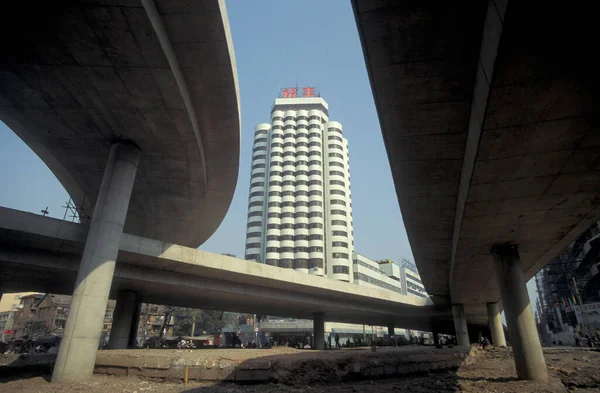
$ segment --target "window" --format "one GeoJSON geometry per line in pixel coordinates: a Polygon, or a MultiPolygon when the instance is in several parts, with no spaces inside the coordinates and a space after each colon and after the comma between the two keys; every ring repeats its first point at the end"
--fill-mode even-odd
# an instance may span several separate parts
{"type": "Polygon", "coordinates": [[[294,117],[292,116],[286,116],[284,119],[284,121],[294,120],[294,117]]]}
{"type": "MultiPolygon", "coordinates": [[[[247,217],[249,218],[251,217],[255,217],[262,216],[262,211],[255,211],[248,213],[247,217]]],[[[269,214],[271,214],[270,212],[269,214]]]]}
{"type": "Polygon", "coordinates": [[[288,180],[289,181],[285,181],[281,184],[284,186],[292,186],[294,185],[294,181],[288,180]]]}
{"type": "Polygon", "coordinates": [[[305,201],[298,201],[294,203],[296,207],[303,206],[309,206],[309,203],[305,201]]]}
{"type": "Polygon", "coordinates": [[[291,235],[283,235],[281,236],[280,237],[280,241],[293,241],[293,237],[295,236],[291,235]]]}
{"type": "Polygon", "coordinates": [[[308,206],[322,206],[322,202],[320,201],[310,201],[308,204],[308,206]]]}
{"type": "Polygon", "coordinates": [[[248,207],[252,207],[263,206],[263,201],[256,201],[249,203],[248,207]]]}
{"type": "Polygon", "coordinates": [[[280,225],[281,224],[267,224],[267,229],[279,229],[280,225]]]}
{"type": "Polygon", "coordinates": [[[310,138],[315,137],[320,138],[321,136],[320,132],[312,132],[308,134],[309,139],[310,138]]]}
{"type": "Polygon", "coordinates": [[[283,139],[283,138],[282,134],[278,133],[273,133],[271,137],[272,140],[279,139],[283,139]]]}
{"type": "Polygon", "coordinates": [[[309,145],[305,142],[297,142],[296,145],[296,147],[305,147],[309,145]]]}
{"type": "Polygon", "coordinates": [[[287,142],[283,144],[283,146],[284,148],[289,147],[294,147],[295,143],[293,142],[287,142]]]}
{"type": "Polygon", "coordinates": [[[250,189],[251,189],[255,187],[264,187],[264,182],[253,182],[252,184],[251,182],[250,189]]]}
{"type": "Polygon", "coordinates": [[[273,142],[271,145],[272,148],[281,147],[283,146],[283,144],[278,142],[273,142]]]}
{"type": "Polygon", "coordinates": [[[283,157],[291,156],[295,156],[295,153],[292,151],[288,151],[284,153],[283,157]]]}
{"type": "Polygon", "coordinates": [[[421,284],[422,284],[422,281],[414,276],[408,273],[406,273],[406,277],[421,284]]]}
{"type": "Polygon", "coordinates": [[[259,135],[265,135],[267,134],[267,130],[257,130],[255,133],[255,137],[257,137],[259,135]]]}
{"type": "Polygon", "coordinates": [[[279,260],[277,259],[266,259],[265,263],[268,265],[273,266],[278,266],[278,264],[279,260]]]}
{"type": "Polygon", "coordinates": [[[329,174],[331,176],[335,176],[335,175],[339,176],[344,177],[344,173],[340,171],[332,170],[334,171],[330,171],[329,174]]]}
{"type": "Polygon", "coordinates": [[[346,195],[345,191],[341,190],[330,190],[330,195],[340,195],[344,196],[346,195]]]}
{"type": "Polygon", "coordinates": [[[267,216],[267,218],[279,218],[279,213],[275,212],[269,212],[267,216]]]}
{"type": "Polygon", "coordinates": [[[331,215],[340,215],[347,216],[347,212],[344,210],[340,210],[334,209],[336,210],[331,210],[331,215]]]}
{"type": "Polygon", "coordinates": [[[332,225],[336,225],[347,226],[347,222],[343,220],[332,220],[331,223],[332,225]]]}
{"type": "Polygon", "coordinates": [[[281,167],[282,165],[283,164],[279,161],[272,161],[271,163],[271,167],[281,167]]]}
{"type": "Polygon", "coordinates": [[[295,138],[295,134],[293,133],[286,133],[285,135],[284,133],[284,138],[295,138]]]}
{"type": "Polygon", "coordinates": [[[308,225],[309,229],[314,229],[318,228],[321,229],[323,228],[323,224],[321,223],[312,223],[308,225]]]}
{"type": "Polygon", "coordinates": [[[332,243],[332,247],[341,247],[346,248],[348,247],[348,243],[347,242],[335,241],[333,242],[332,243]]]}
{"type": "Polygon", "coordinates": [[[254,248],[260,248],[260,243],[256,243],[256,242],[254,243],[250,243],[246,244],[246,250],[254,248]]]}
{"type": "Polygon", "coordinates": [[[296,218],[303,218],[308,217],[308,213],[306,212],[296,212],[295,215],[296,218]]]}
{"type": "Polygon", "coordinates": [[[308,176],[318,175],[318,176],[322,175],[322,172],[319,170],[312,170],[308,172],[308,176]]]}
{"type": "Polygon", "coordinates": [[[269,202],[268,205],[268,207],[279,207],[281,206],[281,202],[269,202]]]}
{"type": "Polygon", "coordinates": [[[336,149],[343,150],[343,147],[339,145],[335,144],[329,144],[328,147],[330,149],[336,149]]]}
{"type": "Polygon", "coordinates": [[[283,171],[282,175],[285,176],[294,176],[294,171],[289,171],[289,170],[287,171],[283,171]]]}
{"type": "Polygon", "coordinates": [[[296,166],[303,165],[305,165],[305,167],[308,163],[308,161],[304,160],[299,160],[295,162],[296,166]]]}
{"type": "Polygon", "coordinates": [[[279,249],[278,247],[267,247],[266,250],[267,253],[277,253],[279,249]]]}
{"type": "Polygon", "coordinates": [[[284,191],[282,194],[282,196],[294,196],[294,192],[292,191],[284,191]]]}
{"type": "Polygon", "coordinates": [[[272,128],[273,131],[280,130],[282,130],[283,129],[281,125],[273,125],[272,128]]]}
{"type": "Polygon", "coordinates": [[[322,191],[318,190],[312,190],[308,192],[308,196],[322,196],[322,191]]]}
{"type": "Polygon", "coordinates": [[[260,138],[255,139],[254,143],[256,144],[257,143],[266,142],[267,140],[267,138],[262,137],[260,138]]]}
{"type": "Polygon", "coordinates": [[[323,247],[319,246],[312,246],[314,247],[309,247],[309,252],[323,252],[323,247]]]}
{"type": "Polygon", "coordinates": [[[256,221],[254,222],[250,222],[247,224],[247,228],[258,227],[262,226],[262,223],[260,221],[256,221]]]}
{"type": "Polygon", "coordinates": [[[292,268],[293,266],[293,259],[281,259],[279,262],[279,267],[284,268],[292,268]]]}
{"type": "Polygon", "coordinates": [[[290,253],[294,251],[294,248],[292,247],[280,247],[279,250],[280,253],[284,253],[288,252],[290,253]]]}
{"type": "Polygon", "coordinates": [[[277,241],[279,240],[279,236],[277,235],[268,235],[266,239],[268,241],[277,241]]]}
{"type": "Polygon", "coordinates": [[[310,258],[308,261],[309,270],[310,269],[322,269],[323,267],[323,262],[324,262],[322,258],[310,258]]]}
{"type": "Polygon", "coordinates": [[[282,182],[280,181],[273,180],[275,181],[269,181],[269,186],[281,186],[282,182]]]}
{"type": "Polygon", "coordinates": [[[294,206],[294,202],[288,201],[281,203],[281,207],[292,207],[294,206]]]}
{"type": "Polygon", "coordinates": [[[338,141],[343,142],[343,139],[340,137],[336,135],[329,135],[328,138],[328,140],[334,140],[338,141]]]}
{"type": "Polygon", "coordinates": [[[261,236],[261,232],[250,232],[252,233],[248,233],[246,237],[248,238],[246,239],[258,237],[259,239],[261,236]]]}
{"type": "Polygon", "coordinates": [[[309,218],[316,217],[323,217],[323,213],[321,212],[310,212],[308,215],[309,218]]]}
{"type": "Polygon", "coordinates": [[[308,120],[307,116],[298,116],[297,119],[297,121],[303,120],[307,121],[305,120],[308,120]]]}
{"type": "Polygon", "coordinates": [[[280,225],[280,229],[293,229],[293,224],[286,223],[288,224],[282,224],[280,225]]]}
{"type": "Polygon", "coordinates": [[[308,163],[309,166],[316,165],[321,166],[322,162],[319,160],[310,160],[308,163]]]}
{"type": "Polygon", "coordinates": [[[265,159],[266,157],[266,155],[264,154],[259,154],[255,156],[252,158],[256,160],[261,159],[265,159]]]}
{"type": "Polygon", "coordinates": [[[309,173],[305,170],[297,170],[296,172],[296,176],[305,176],[309,173]]]}
{"type": "Polygon", "coordinates": [[[332,231],[332,236],[339,236],[346,237],[348,236],[346,231],[332,231]]]}
{"type": "Polygon", "coordinates": [[[312,151],[308,153],[309,158],[311,156],[317,156],[321,157],[321,152],[319,151],[312,151]]]}
{"type": "Polygon", "coordinates": [[[268,194],[269,197],[276,196],[281,196],[281,192],[279,191],[270,191],[268,194]]]}
{"type": "Polygon", "coordinates": [[[273,152],[269,155],[272,157],[282,157],[282,153],[280,152],[273,152]]]}
{"type": "Polygon", "coordinates": [[[328,130],[328,132],[336,132],[341,134],[343,132],[339,129],[334,127],[329,127],[328,130]]]}
{"type": "Polygon", "coordinates": [[[308,136],[309,135],[305,132],[300,132],[300,131],[296,134],[296,138],[307,138],[308,136]]]}
{"type": "Polygon", "coordinates": [[[250,193],[250,198],[258,196],[264,196],[264,191],[257,191],[250,193]]]}
{"type": "MultiPolygon", "coordinates": [[[[342,266],[334,265],[333,268],[333,274],[349,274],[349,267],[347,266],[342,266]]],[[[345,254],[346,256],[348,255],[346,254],[345,254]]],[[[336,254],[335,252],[334,254],[336,254]]]]}
{"type": "Polygon", "coordinates": [[[307,241],[308,239],[308,235],[296,235],[295,237],[294,235],[294,240],[297,241],[307,241]]]}
{"type": "Polygon", "coordinates": [[[283,117],[277,116],[276,116],[272,118],[272,121],[283,121],[283,117]]]}
{"type": "Polygon", "coordinates": [[[312,141],[314,142],[309,142],[308,146],[311,147],[316,147],[314,146],[321,147],[321,143],[319,142],[312,141]]]}
{"type": "Polygon", "coordinates": [[[346,206],[346,202],[342,200],[331,200],[330,203],[332,205],[341,205],[346,206]]]}
{"type": "Polygon", "coordinates": [[[285,125],[285,129],[287,130],[290,129],[294,129],[295,125],[291,124],[287,124],[289,125],[285,125]]]}
{"type": "Polygon", "coordinates": [[[335,162],[330,162],[329,165],[331,167],[339,167],[344,168],[344,164],[343,163],[335,162]]]}
{"type": "Polygon", "coordinates": [[[323,240],[323,235],[315,234],[308,236],[308,240],[323,240]]]}
{"type": "Polygon", "coordinates": [[[303,190],[299,190],[295,192],[295,196],[307,196],[308,194],[308,192],[303,190]]]}
{"type": "Polygon", "coordinates": [[[297,269],[308,269],[308,259],[300,258],[296,258],[294,261],[294,268],[297,269]]]}
{"type": "Polygon", "coordinates": [[[271,171],[270,174],[270,176],[281,176],[282,172],[280,171],[271,171]]]}
{"type": "Polygon", "coordinates": [[[251,179],[254,179],[260,177],[265,177],[265,173],[263,172],[258,172],[260,173],[255,173],[251,175],[251,179]]]}
{"type": "Polygon", "coordinates": [[[309,224],[303,223],[298,223],[294,225],[294,229],[307,229],[309,226],[309,224]]]}
{"type": "Polygon", "coordinates": [[[257,254],[248,254],[245,256],[246,260],[257,261],[258,261],[259,257],[259,255],[257,254]]]}
{"type": "Polygon", "coordinates": [[[314,128],[320,129],[320,125],[318,124],[312,124],[307,127],[310,129],[316,129],[314,128]]]}
{"type": "Polygon", "coordinates": [[[344,156],[342,154],[333,152],[331,152],[327,155],[331,158],[337,158],[344,159],[344,156]]]}
{"type": "Polygon", "coordinates": [[[321,180],[312,180],[308,182],[309,187],[310,186],[315,185],[322,185],[322,184],[321,180]]]}
{"type": "Polygon", "coordinates": [[[321,120],[319,116],[314,115],[312,116],[311,116],[307,119],[310,120],[316,120],[320,121],[321,120]]]}
{"type": "Polygon", "coordinates": [[[308,251],[308,247],[294,247],[294,252],[297,253],[307,253],[308,251]]]}
{"type": "Polygon", "coordinates": [[[345,186],[345,182],[344,181],[336,180],[330,180],[329,184],[332,185],[334,185],[345,186]]]}
{"type": "Polygon", "coordinates": [[[294,213],[288,212],[284,212],[286,213],[281,213],[281,218],[290,218],[294,217],[294,213]]]}

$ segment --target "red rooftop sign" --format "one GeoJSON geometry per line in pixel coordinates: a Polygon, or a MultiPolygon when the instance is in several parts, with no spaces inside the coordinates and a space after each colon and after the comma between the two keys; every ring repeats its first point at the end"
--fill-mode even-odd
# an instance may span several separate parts
{"type": "Polygon", "coordinates": [[[280,98],[291,98],[310,97],[314,97],[321,96],[316,94],[314,87],[304,87],[300,88],[296,87],[288,87],[282,89],[279,95],[280,98]]]}

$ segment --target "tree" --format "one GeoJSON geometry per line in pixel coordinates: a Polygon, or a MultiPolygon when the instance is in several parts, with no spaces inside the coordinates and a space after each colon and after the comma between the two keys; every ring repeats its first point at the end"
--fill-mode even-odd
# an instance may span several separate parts
{"type": "Polygon", "coordinates": [[[204,333],[213,334],[219,333],[224,326],[234,323],[237,316],[236,314],[212,310],[204,310],[176,307],[173,310],[173,315],[175,319],[174,334],[179,335],[195,335],[204,333]]]}

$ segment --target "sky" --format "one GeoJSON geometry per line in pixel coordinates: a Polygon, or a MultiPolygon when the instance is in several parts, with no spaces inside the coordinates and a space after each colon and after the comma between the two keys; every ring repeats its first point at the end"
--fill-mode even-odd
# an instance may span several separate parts
{"type": "MultiPolygon", "coordinates": [[[[236,58],[240,92],[242,128],[240,165],[238,181],[233,201],[223,222],[215,233],[200,249],[217,253],[231,253],[243,258],[244,253],[248,193],[253,133],[256,125],[270,120],[270,109],[280,89],[289,86],[313,86],[329,104],[330,120],[342,123],[345,136],[349,142],[353,213],[356,251],[372,259],[397,259],[401,257],[413,258],[402,219],[381,134],[380,128],[350,1],[344,0],[314,0],[292,1],[262,0],[226,0],[236,58]]],[[[68,194],[47,167],[10,129],[0,123],[0,188],[0,206],[38,213],[47,206],[51,217],[63,218],[68,194]]]]}

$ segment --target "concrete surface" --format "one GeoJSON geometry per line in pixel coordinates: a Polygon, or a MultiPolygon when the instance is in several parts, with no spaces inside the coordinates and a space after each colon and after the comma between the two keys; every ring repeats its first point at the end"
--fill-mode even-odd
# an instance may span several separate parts
{"type": "Polygon", "coordinates": [[[314,349],[321,350],[325,350],[325,319],[324,314],[320,313],[315,313],[313,316],[313,329],[314,349]]]}
{"type": "Polygon", "coordinates": [[[592,15],[582,15],[576,7],[546,7],[536,2],[481,1],[443,2],[353,0],[356,21],[399,201],[415,260],[427,292],[442,302],[463,303],[468,322],[483,326],[487,324],[486,303],[500,301],[500,293],[490,252],[493,245],[506,242],[519,245],[526,281],[600,216],[600,143],[595,105],[600,101],[600,90],[597,76],[598,60],[586,55],[594,42],[596,20],[592,15]],[[563,21],[565,28],[556,29],[556,21],[563,21]]]}
{"type": "Polygon", "coordinates": [[[506,342],[500,309],[498,303],[487,303],[488,324],[491,334],[490,338],[493,345],[497,347],[506,346],[506,342]]]}
{"type": "Polygon", "coordinates": [[[237,180],[240,146],[240,119],[237,74],[229,25],[224,0],[191,2],[155,0],[161,29],[150,19],[142,1],[81,1],[43,2],[33,5],[19,2],[5,6],[4,15],[10,18],[10,23],[1,23],[0,36],[4,57],[0,69],[0,119],[20,137],[49,167],[82,211],[84,221],[91,217],[112,143],[118,140],[131,140],[141,148],[142,157],[125,225],[125,232],[137,235],[195,247],[203,243],[216,229],[228,210],[237,180]]]}
{"type": "MultiPolygon", "coordinates": [[[[291,270],[248,261],[127,234],[123,233],[110,298],[116,298],[118,291],[135,291],[140,301],[189,307],[312,319],[314,313],[323,313],[327,321],[386,326],[390,324],[403,328],[430,331],[433,320],[446,320],[450,322],[440,326],[440,333],[453,333],[450,305],[434,305],[427,299],[328,279],[291,270]]],[[[73,287],[87,226],[0,207],[0,287],[0,291],[20,291],[26,288],[43,292],[69,294],[73,287]]]]}
{"type": "Polygon", "coordinates": [[[129,347],[129,344],[132,328],[135,328],[137,334],[138,324],[134,322],[139,322],[137,314],[137,295],[135,292],[127,291],[120,291],[117,295],[115,311],[114,310],[108,345],[108,349],[125,349],[129,347]]]}
{"type": "Polygon", "coordinates": [[[72,381],[88,379],[93,373],[95,355],[102,332],[106,309],[113,278],[121,238],[136,175],[140,154],[138,147],[125,143],[116,143],[111,148],[93,216],[77,273],[74,290],[55,368],[53,374],[53,381],[72,381]]]}
{"type": "Polygon", "coordinates": [[[517,246],[504,245],[496,247],[492,252],[496,266],[499,284],[505,309],[505,314],[518,377],[522,379],[535,380],[546,380],[548,376],[539,336],[528,293],[517,246]]]}
{"type": "Polygon", "coordinates": [[[468,331],[467,322],[465,315],[464,308],[462,304],[452,304],[452,310],[455,330],[455,334],[458,346],[469,346],[470,344],[468,331]]]}

